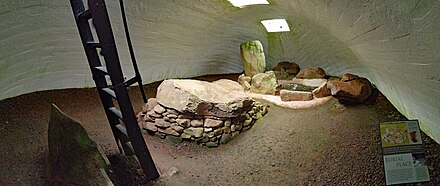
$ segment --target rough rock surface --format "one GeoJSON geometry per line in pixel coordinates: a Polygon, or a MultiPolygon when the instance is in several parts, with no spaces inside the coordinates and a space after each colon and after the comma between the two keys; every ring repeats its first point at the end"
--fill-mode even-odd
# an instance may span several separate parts
{"type": "Polygon", "coordinates": [[[152,116],[156,114],[153,110],[149,111],[143,110],[137,114],[142,118],[154,118],[154,122],[146,121],[140,121],[141,125],[140,126],[150,134],[160,136],[160,137],[171,141],[174,143],[179,143],[183,141],[192,141],[203,145],[207,147],[216,147],[221,144],[227,143],[234,137],[238,135],[239,133],[250,129],[257,120],[261,118],[268,113],[267,105],[264,105],[258,102],[253,102],[250,107],[242,111],[237,117],[224,117],[204,116],[186,113],[182,113],[172,108],[168,108],[164,106],[160,106],[165,110],[158,118],[152,116]],[[171,115],[172,116],[178,119],[168,119],[171,115]]]}
{"type": "Polygon", "coordinates": [[[274,94],[276,90],[277,85],[277,80],[274,72],[272,71],[268,71],[268,72],[256,74],[256,75],[252,77],[251,90],[251,92],[265,94],[274,94]]]}
{"type": "Polygon", "coordinates": [[[299,73],[296,76],[296,78],[303,79],[321,79],[325,77],[326,75],[325,71],[322,68],[318,67],[306,67],[308,68],[301,69],[299,73]]]}
{"type": "Polygon", "coordinates": [[[260,41],[256,40],[242,43],[240,46],[240,51],[242,62],[243,62],[244,74],[251,77],[259,73],[260,73],[264,72],[266,67],[265,56],[263,51],[263,47],[260,41]]]}
{"type": "Polygon", "coordinates": [[[109,164],[107,159],[97,145],[96,142],[91,139],[85,129],[81,125],[81,124],[63,113],[54,105],[52,105],[49,123],[48,139],[49,149],[50,178],[48,180],[54,185],[113,185],[109,179],[105,171],[106,166],[109,164]]]}
{"type": "Polygon", "coordinates": [[[281,90],[280,93],[280,97],[282,101],[308,101],[313,99],[313,96],[311,92],[299,91],[281,90]]]}
{"type": "Polygon", "coordinates": [[[328,81],[327,86],[331,91],[331,95],[336,98],[342,103],[347,104],[357,104],[361,103],[371,95],[373,88],[370,82],[365,78],[350,74],[346,74],[340,81],[328,81]]]}
{"type": "Polygon", "coordinates": [[[279,63],[278,64],[278,65],[271,70],[276,71],[283,71],[285,72],[289,75],[295,75],[299,73],[300,69],[300,67],[295,63],[287,61],[283,61],[279,63]]]}
{"type": "Polygon", "coordinates": [[[277,71],[273,70],[273,72],[274,72],[277,79],[278,80],[285,80],[289,79],[289,75],[286,71],[282,70],[277,71]]]}
{"type": "Polygon", "coordinates": [[[226,89],[223,80],[223,85],[195,80],[180,80],[172,79],[172,80],[164,80],[158,88],[157,95],[157,99],[158,103],[165,107],[174,109],[182,113],[187,113],[206,116],[227,117],[236,117],[245,109],[251,106],[253,100],[242,91],[237,91],[229,89],[231,87],[239,87],[239,84],[233,81],[227,81],[232,84],[226,89]]]}
{"type": "Polygon", "coordinates": [[[243,92],[244,90],[244,88],[238,83],[234,81],[227,79],[221,79],[213,82],[212,83],[220,86],[228,91],[238,91],[243,92]]]}
{"type": "Polygon", "coordinates": [[[245,91],[246,91],[250,90],[251,86],[251,81],[252,77],[246,76],[243,74],[239,76],[238,79],[238,83],[242,86],[245,91]]]}
{"type": "Polygon", "coordinates": [[[328,97],[326,96],[331,96],[331,90],[327,87],[327,83],[323,83],[323,84],[314,90],[312,92],[313,96],[317,98],[328,97]]]}

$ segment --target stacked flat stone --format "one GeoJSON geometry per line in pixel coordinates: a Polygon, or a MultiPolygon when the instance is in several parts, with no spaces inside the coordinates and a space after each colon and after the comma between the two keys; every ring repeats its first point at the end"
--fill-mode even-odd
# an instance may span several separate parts
{"type": "Polygon", "coordinates": [[[224,144],[228,142],[240,133],[250,129],[258,119],[262,118],[268,111],[267,106],[257,102],[253,102],[248,110],[243,110],[238,116],[232,117],[219,117],[207,115],[199,115],[188,113],[183,113],[171,108],[168,108],[159,104],[155,98],[150,98],[146,105],[138,115],[139,119],[139,123],[143,129],[147,130],[149,134],[160,136],[162,138],[166,138],[176,142],[187,141],[193,141],[208,147],[216,147],[221,144],[224,144]]]}

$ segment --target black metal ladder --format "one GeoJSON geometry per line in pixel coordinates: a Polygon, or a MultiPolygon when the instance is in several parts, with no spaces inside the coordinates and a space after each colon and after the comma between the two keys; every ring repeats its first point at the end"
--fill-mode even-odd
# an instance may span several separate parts
{"type": "Polygon", "coordinates": [[[85,9],[83,0],[70,0],[71,6],[83,45],[96,86],[115,139],[118,145],[119,150],[127,155],[136,155],[148,180],[152,180],[158,178],[159,174],[147,147],[137,122],[127,90],[128,86],[138,82],[144,102],[147,101],[144,91],[140,74],[135,61],[127,26],[122,0],[120,2],[124,25],[133,65],[135,72],[135,76],[127,80],[124,78],[107,10],[106,5],[104,0],[88,0],[88,10],[85,9]],[[94,41],[91,27],[88,20],[92,20],[99,42],[94,41]],[[105,66],[102,65],[98,52],[100,48],[105,62],[105,66]],[[110,76],[111,86],[107,84],[106,76],[110,76]],[[118,102],[119,109],[113,104],[113,98],[118,102]]]}

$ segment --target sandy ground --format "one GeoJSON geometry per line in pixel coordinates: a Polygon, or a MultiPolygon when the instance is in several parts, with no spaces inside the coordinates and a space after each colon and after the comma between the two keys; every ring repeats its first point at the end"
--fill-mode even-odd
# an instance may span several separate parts
{"type": "MultiPolygon", "coordinates": [[[[384,177],[378,127],[380,121],[404,119],[383,97],[379,96],[371,104],[347,107],[341,105],[335,100],[331,100],[318,107],[303,109],[287,109],[265,102],[271,106],[268,114],[256,123],[252,129],[243,133],[227,144],[211,149],[188,143],[176,144],[145,133],[145,139],[155,162],[163,177],[150,185],[384,185],[384,177]],[[178,173],[167,177],[167,172],[173,167],[178,168],[178,173]]],[[[45,185],[45,170],[44,159],[47,152],[47,126],[51,102],[57,104],[61,110],[80,121],[91,135],[107,154],[114,157],[117,149],[100,102],[95,89],[67,89],[33,93],[0,101],[0,148],[0,185],[45,185]]],[[[428,138],[424,137],[430,163],[432,181],[422,185],[440,185],[440,146],[428,138]]],[[[146,183],[141,174],[134,173],[133,178],[127,178],[126,182],[117,182],[123,184],[141,185],[146,183]]],[[[131,91],[134,108],[140,108],[143,103],[136,88],[131,91]]],[[[155,96],[156,83],[146,87],[150,98],[155,96]]],[[[221,77],[215,76],[201,79],[210,80],[221,77]]],[[[223,76],[234,80],[237,75],[223,76]]]]}

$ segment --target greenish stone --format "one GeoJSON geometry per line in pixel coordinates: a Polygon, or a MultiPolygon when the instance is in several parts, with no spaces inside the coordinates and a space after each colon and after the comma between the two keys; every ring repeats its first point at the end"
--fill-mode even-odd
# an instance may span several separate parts
{"type": "Polygon", "coordinates": [[[65,114],[54,105],[52,105],[49,123],[48,132],[49,162],[52,174],[50,175],[53,185],[112,185],[110,180],[107,179],[107,175],[104,171],[109,163],[106,157],[99,148],[96,143],[96,142],[91,139],[87,132],[80,123],[65,114]]]}
{"type": "Polygon", "coordinates": [[[218,141],[214,142],[208,142],[204,145],[206,145],[206,147],[211,148],[219,146],[218,145],[218,141]]]}
{"type": "Polygon", "coordinates": [[[249,41],[245,42],[240,45],[240,53],[243,64],[243,67],[245,76],[254,76],[254,75],[265,71],[266,67],[266,65],[265,56],[263,51],[263,47],[260,41],[256,40],[252,41],[249,41]]]}
{"type": "Polygon", "coordinates": [[[177,144],[182,142],[182,138],[180,137],[173,136],[171,135],[167,135],[166,137],[166,141],[167,140],[173,143],[177,144]]]}
{"type": "Polygon", "coordinates": [[[256,93],[264,94],[268,94],[272,95],[275,94],[276,88],[278,85],[278,83],[274,72],[273,71],[269,71],[264,73],[259,73],[253,76],[252,79],[251,87],[250,91],[256,93]]]}
{"type": "Polygon", "coordinates": [[[220,144],[224,144],[228,143],[231,139],[231,134],[223,134],[220,140],[220,144]]]}
{"type": "Polygon", "coordinates": [[[223,133],[223,129],[221,128],[214,130],[214,134],[217,135],[219,135],[223,133]]]}
{"type": "Polygon", "coordinates": [[[246,120],[245,120],[243,124],[243,127],[247,127],[247,126],[251,125],[251,124],[253,120],[254,119],[250,118],[246,120]]]}

